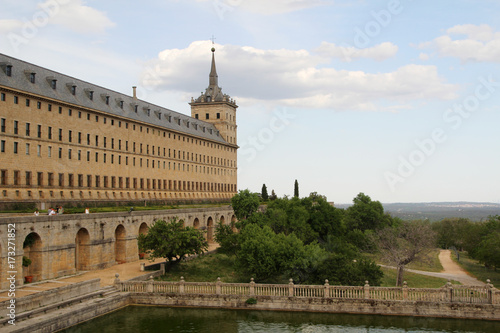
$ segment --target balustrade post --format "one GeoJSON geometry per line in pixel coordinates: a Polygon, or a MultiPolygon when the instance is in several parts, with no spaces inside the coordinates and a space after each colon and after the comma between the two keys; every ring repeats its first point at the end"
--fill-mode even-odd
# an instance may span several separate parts
{"type": "Polygon", "coordinates": [[[364,290],[364,299],[370,299],[370,286],[368,281],[365,281],[364,290]]]}
{"type": "Polygon", "coordinates": [[[184,278],[185,277],[181,276],[181,280],[179,284],[179,292],[180,294],[184,294],[184,285],[185,283],[184,278]]]}
{"type": "Polygon", "coordinates": [[[124,291],[123,284],[120,282],[119,275],[117,272],[115,275],[114,285],[121,291],[124,291]]]}
{"type": "Polygon", "coordinates": [[[140,271],[143,272],[145,271],[145,263],[143,262],[144,263],[140,263],[140,271]]]}
{"type": "Polygon", "coordinates": [[[217,278],[216,287],[216,294],[219,295],[221,294],[221,282],[222,284],[220,277],[217,278]]]}
{"type": "Polygon", "coordinates": [[[165,267],[165,263],[161,263],[160,266],[160,270],[163,276],[164,275],[165,275],[166,272],[165,267]]]}
{"type": "Polygon", "coordinates": [[[408,300],[408,286],[406,281],[404,281],[403,284],[403,299],[404,301],[408,300]]]}
{"type": "Polygon", "coordinates": [[[450,278],[446,284],[447,300],[449,303],[453,302],[453,288],[450,278]]]}
{"type": "Polygon", "coordinates": [[[154,289],[153,287],[154,279],[153,281],[153,277],[152,274],[149,278],[148,283],[146,288],[148,289],[146,291],[149,293],[153,293],[154,289]]]}
{"type": "Polygon", "coordinates": [[[251,296],[255,296],[255,285],[254,278],[252,277],[250,282],[249,291],[249,295],[251,296]]]}
{"type": "Polygon", "coordinates": [[[495,302],[493,295],[494,295],[493,285],[491,283],[490,279],[487,279],[487,285],[486,283],[488,298],[488,303],[490,304],[494,304],[495,302]]]}
{"type": "Polygon", "coordinates": [[[330,291],[329,293],[330,289],[329,282],[326,278],[325,280],[324,289],[324,296],[325,298],[329,298],[330,296],[330,291]]]}
{"type": "Polygon", "coordinates": [[[289,281],[290,281],[289,284],[289,297],[293,297],[294,295],[294,286],[293,279],[290,278],[289,281]]]}

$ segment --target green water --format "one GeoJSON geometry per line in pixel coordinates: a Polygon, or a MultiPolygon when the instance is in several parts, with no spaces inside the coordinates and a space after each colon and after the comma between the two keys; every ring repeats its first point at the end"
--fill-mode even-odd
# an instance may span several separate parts
{"type": "Polygon", "coordinates": [[[456,333],[475,332],[496,333],[500,332],[500,322],[473,320],[445,319],[431,318],[364,315],[329,314],[321,313],[285,312],[238,310],[178,308],[139,306],[130,306],[109,314],[67,329],[61,332],[70,333],[82,333],[109,332],[130,333],[145,332],[149,333],[164,332],[187,333],[230,333],[234,332],[243,333],[262,333],[266,332],[281,333],[288,332],[321,333],[325,332],[354,333],[368,332],[376,333],[417,332],[451,332],[456,333]]]}

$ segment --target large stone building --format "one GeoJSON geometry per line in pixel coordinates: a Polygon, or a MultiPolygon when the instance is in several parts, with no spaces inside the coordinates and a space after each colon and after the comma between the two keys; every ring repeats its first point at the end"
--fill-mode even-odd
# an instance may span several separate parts
{"type": "Polygon", "coordinates": [[[59,203],[109,201],[119,202],[142,201],[227,201],[237,192],[237,159],[236,102],[227,95],[223,94],[218,84],[213,48],[208,89],[197,98],[191,101],[191,117],[138,99],[134,87],[132,97],[4,55],[0,54],[0,203],[35,202],[42,208],[59,203]]]}

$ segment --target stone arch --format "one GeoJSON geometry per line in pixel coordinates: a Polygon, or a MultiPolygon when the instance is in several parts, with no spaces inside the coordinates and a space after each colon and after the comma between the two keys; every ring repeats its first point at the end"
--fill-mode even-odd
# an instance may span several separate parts
{"type": "Polygon", "coordinates": [[[222,214],[220,218],[220,222],[223,226],[225,223],[225,218],[222,214]]]}
{"type": "Polygon", "coordinates": [[[207,220],[207,234],[206,238],[208,243],[212,243],[213,241],[214,227],[214,223],[212,217],[209,217],[207,220]]]}
{"type": "MultiPolygon", "coordinates": [[[[145,235],[148,233],[149,229],[148,224],[144,222],[140,225],[138,233],[140,235],[145,235]]],[[[146,255],[145,256],[145,252],[140,250],[138,245],[137,249],[138,249],[139,260],[140,259],[144,259],[146,255]]]]}
{"type": "Polygon", "coordinates": [[[41,238],[38,233],[34,232],[30,232],[26,237],[23,243],[23,248],[24,252],[23,256],[31,260],[31,264],[27,267],[23,267],[23,274],[26,276],[32,276],[34,281],[38,281],[42,279],[43,267],[43,254],[42,250],[43,244],[41,238]]]}
{"type": "Polygon", "coordinates": [[[198,218],[195,218],[193,222],[193,228],[195,229],[199,229],[200,227],[200,222],[198,218]]]}
{"type": "Polygon", "coordinates": [[[121,224],[120,224],[116,227],[115,232],[115,261],[118,263],[125,263],[126,261],[126,232],[125,227],[121,224]]]}
{"type": "Polygon", "coordinates": [[[75,266],[76,270],[89,270],[90,264],[90,234],[86,228],[80,228],[76,234],[75,243],[75,266]]]}
{"type": "Polygon", "coordinates": [[[146,222],[144,222],[140,225],[139,230],[139,234],[144,234],[145,236],[148,232],[149,228],[146,222]]]}

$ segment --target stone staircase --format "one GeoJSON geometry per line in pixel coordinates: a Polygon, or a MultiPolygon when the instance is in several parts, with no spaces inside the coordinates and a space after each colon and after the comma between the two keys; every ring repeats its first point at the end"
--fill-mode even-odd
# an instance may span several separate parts
{"type": "Polygon", "coordinates": [[[54,332],[60,330],[87,320],[99,315],[113,311],[121,307],[128,305],[128,294],[119,292],[114,286],[108,286],[96,291],[72,297],[62,301],[53,303],[16,314],[15,322],[14,326],[7,322],[12,319],[4,317],[0,319],[0,331],[15,332],[27,332],[31,333],[40,332],[54,332]]]}

